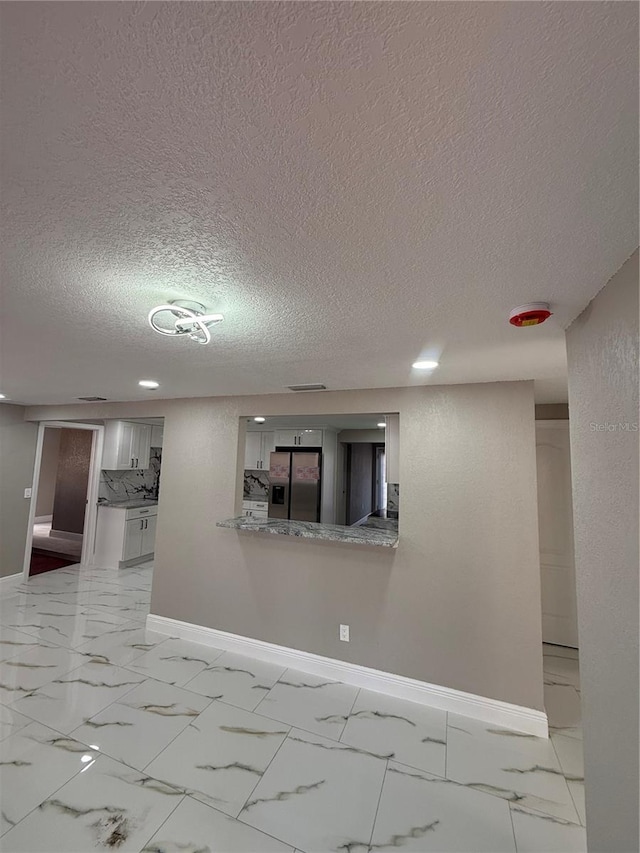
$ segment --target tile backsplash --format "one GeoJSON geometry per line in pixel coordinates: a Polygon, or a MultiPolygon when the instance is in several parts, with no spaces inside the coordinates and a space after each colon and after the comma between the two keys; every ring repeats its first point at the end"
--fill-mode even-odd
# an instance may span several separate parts
{"type": "Polygon", "coordinates": [[[389,483],[387,486],[387,512],[390,517],[398,517],[399,507],[399,484],[393,484],[389,483]]]}
{"type": "Polygon", "coordinates": [[[269,476],[268,471],[262,470],[244,470],[244,485],[243,496],[245,500],[257,500],[264,501],[268,500],[269,476]]]}
{"type": "Polygon", "coordinates": [[[123,501],[135,498],[153,498],[157,499],[159,490],[162,449],[153,447],[150,453],[150,467],[145,470],[102,470],[100,475],[99,492],[99,500],[118,501],[123,501]]]}

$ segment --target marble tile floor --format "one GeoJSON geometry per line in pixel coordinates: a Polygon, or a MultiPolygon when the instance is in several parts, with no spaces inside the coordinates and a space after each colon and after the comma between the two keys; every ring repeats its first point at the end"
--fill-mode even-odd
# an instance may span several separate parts
{"type": "Polygon", "coordinates": [[[265,851],[364,853],[383,850],[534,853],[586,851],[578,659],[572,650],[544,647],[545,692],[552,738],[544,740],[223,651],[146,631],[153,566],[147,564],[119,571],[70,567],[38,576],[4,594],[0,606],[0,850],[9,853],[112,850],[154,853],[259,853],[265,851]]]}

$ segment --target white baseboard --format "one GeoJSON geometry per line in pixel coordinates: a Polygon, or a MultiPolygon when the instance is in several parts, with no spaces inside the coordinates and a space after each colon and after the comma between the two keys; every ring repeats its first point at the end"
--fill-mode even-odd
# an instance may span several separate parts
{"type": "Polygon", "coordinates": [[[34,524],[38,524],[47,523],[52,521],[53,517],[52,515],[43,515],[41,516],[35,516],[34,519],[34,524]]]}
{"type": "Polygon", "coordinates": [[[49,533],[49,537],[67,539],[75,541],[82,541],[83,537],[83,534],[62,530],[54,529],[52,528],[49,533]]]}
{"type": "Polygon", "coordinates": [[[0,577],[0,590],[4,595],[12,589],[15,586],[22,582],[23,578],[22,572],[21,572],[3,577],[0,577]]]}
{"type": "Polygon", "coordinates": [[[316,675],[443,710],[471,717],[483,722],[548,739],[548,725],[546,712],[492,699],[331,658],[165,617],[149,614],[146,621],[147,628],[160,633],[220,649],[231,651],[265,661],[300,670],[316,675]]]}

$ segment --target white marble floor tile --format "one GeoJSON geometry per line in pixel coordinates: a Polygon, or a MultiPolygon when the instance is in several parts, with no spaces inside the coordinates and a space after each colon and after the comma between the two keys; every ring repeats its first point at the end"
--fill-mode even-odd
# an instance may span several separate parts
{"type": "Polygon", "coordinates": [[[577,814],[560,765],[550,740],[538,738],[519,738],[501,734],[492,735],[489,727],[484,735],[478,733],[478,728],[482,725],[463,717],[450,714],[447,741],[447,778],[481,791],[562,819],[578,822],[577,814]]]}
{"type": "Polygon", "coordinates": [[[338,743],[295,728],[287,738],[240,813],[239,820],[307,852],[368,850],[386,765],[386,761],[366,751],[338,743]]]}
{"type": "MultiPolygon", "coordinates": [[[[2,757],[0,761],[0,789],[1,793],[0,828],[2,833],[7,832],[33,809],[80,771],[95,757],[95,753],[82,744],[38,723],[31,723],[2,742],[2,757]]],[[[2,849],[8,852],[14,849],[11,844],[3,839],[2,849]]]]}
{"type": "Polygon", "coordinates": [[[581,824],[586,825],[584,777],[583,744],[581,740],[574,738],[552,733],[551,738],[576,808],[581,824]]]}
{"type": "Polygon", "coordinates": [[[294,670],[289,668],[255,709],[257,713],[289,724],[302,729],[339,740],[358,693],[358,688],[294,670]]]}
{"type": "Polygon", "coordinates": [[[9,853],[86,853],[97,850],[117,850],[123,853],[137,853],[164,822],[184,798],[181,792],[148,777],[105,756],[101,756],[69,782],[49,796],[3,838],[4,849],[9,853]]]}
{"type": "Polygon", "coordinates": [[[545,643],[543,646],[543,655],[546,657],[561,657],[578,660],[579,656],[579,652],[578,649],[567,647],[554,645],[545,643]]]}
{"type": "Polygon", "coordinates": [[[355,704],[347,719],[345,728],[340,739],[343,743],[362,748],[409,765],[443,776],[445,775],[446,733],[446,712],[405,701],[367,690],[360,690],[355,704]]]}
{"type": "MultiPolygon", "coordinates": [[[[37,638],[18,630],[2,626],[0,629],[0,662],[11,659],[22,652],[32,649],[42,644],[37,638]]],[[[56,645],[54,644],[44,644],[45,645],[56,645]]]]}
{"type": "Polygon", "coordinates": [[[288,726],[240,709],[215,701],[170,744],[146,769],[149,774],[183,788],[189,793],[235,818],[290,731],[288,726]]]}
{"type": "Polygon", "coordinates": [[[293,853],[292,848],[275,839],[248,826],[188,796],[180,804],[156,834],[145,846],[142,853],[293,853]]]}
{"type": "Polygon", "coordinates": [[[543,658],[543,667],[545,678],[545,683],[571,684],[576,688],[580,688],[580,681],[579,664],[578,660],[561,657],[550,656],[543,658]]]}
{"type": "Polygon", "coordinates": [[[164,643],[132,661],[127,667],[148,677],[179,686],[183,686],[195,676],[222,655],[222,650],[215,649],[202,645],[188,642],[178,639],[167,639],[164,643]]]}
{"type": "Polygon", "coordinates": [[[573,737],[582,737],[581,716],[581,702],[579,693],[571,686],[565,685],[545,685],[544,689],[545,709],[547,713],[550,728],[558,733],[573,737]]]}
{"type": "Polygon", "coordinates": [[[167,640],[166,635],[151,631],[136,623],[131,622],[117,630],[108,632],[78,647],[79,652],[92,654],[105,657],[114,665],[124,666],[160,645],[167,640]]]}
{"type": "Polygon", "coordinates": [[[86,663],[86,658],[75,651],[60,647],[44,646],[37,646],[10,659],[0,664],[0,699],[4,704],[11,705],[34,690],[48,684],[56,678],[86,663]]]}
{"type": "Polygon", "coordinates": [[[16,702],[13,707],[18,711],[63,733],[69,733],[85,721],[123,696],[144,680],[144,676],[125,669],[99,663],[89,663],[61,675],[16,702]]]}
{"type": "Polygon", "coordinates": [[[444,853],[513,853],[515,846],[508,802],[445,779],[418,771],[394,762],[389,762],[377,814],[372,840],[372,849],[399,848],[406,851],[444,853]]]}
{"type": "Polygon", "coordinates": [[[212,698],[222,699],[225,703],[249,710],[254,710],[259,703],[283,674],[286,668],[239,655],[231,652],[225,652],[186,684],[188,689],[212,698]]]}
{"type": "Polygon", "coordinates": [[[586,830],[581,826],[555,818],[530,811],[519,806],[512,806],[511,811],[516,843],[517,853],[587,853],[586,830]]]}
{"type": "Polygon", "coordinates": [[[115,627],[123,625],[128,621],[112,614],[94,611],[89,608],[81,607],[72,614],[63,615],[50,611],[41,611],[13,624],[7,623],[8,627],[12,627],[31,635],[44,642],[54,643],[70,648],[79,646],[115,627]]]}
{"type": "Polygon", "coordinates": [[[33,720],[6,706],[0,704],[0,741],[3,740],[33,722],[33,720]]]}
{"type": "Polygon", "coordinates": [[[92,744],[102,753],[140,770],[144,769],[154,758],[210,704],[209,699],[162,682],[147,680],[77,728],[73,733],[73,737],[92,744]]]}

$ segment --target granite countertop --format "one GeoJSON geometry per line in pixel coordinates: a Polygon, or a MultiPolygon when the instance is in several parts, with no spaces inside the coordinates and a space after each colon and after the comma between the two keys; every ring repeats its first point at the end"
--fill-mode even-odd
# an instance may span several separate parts
{"type": "Polygon", "coordinates": [[[128,509],[134,509],[157,506],[158,501],[154,499],[142,499],[133,499],[122,501],[100,501],[97,505],[111,508],[128,509]]]}
{"type": "Polygon", "coordinates": [[[336,525],[274,519],[261,519],[253,517],[238,517],[218,522],[216,526],[226,528],[270,534],[355,544],[396,548],[398,544],[398,531],[381,530],[363,527],[351,527],[336,525]]]}

